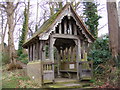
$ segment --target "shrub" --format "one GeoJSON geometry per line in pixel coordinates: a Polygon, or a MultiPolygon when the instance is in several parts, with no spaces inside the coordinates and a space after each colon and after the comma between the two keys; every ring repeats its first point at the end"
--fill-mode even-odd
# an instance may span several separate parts
{"type": "Polygon", "coordinates": [[[98,65],[102,64],[106,62],[111,58],[111,54],[109,48],[109,40],[108,36],[103,36],[102,38],[98,38],[92,45],[90,51],[88,55],[88,60],[93,60],[93,66],[94,70],[98,70],[99,73],[102,73],[103,70],[104,69],[99,67],[98,69],[98,65]]]}
{"type": "Polygon", "coordinates": [[[26,54],[21,54],[18,59],[19,60],[23,63],[27,64],[28,62],[28,55],[26,54]]]}

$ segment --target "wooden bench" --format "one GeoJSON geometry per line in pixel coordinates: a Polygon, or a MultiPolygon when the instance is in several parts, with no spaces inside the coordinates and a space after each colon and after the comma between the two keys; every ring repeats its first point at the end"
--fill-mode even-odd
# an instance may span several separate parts
{"type": "Polygon", "coordinates": [[[60,70],[60,73],[66,73],[68,76],[68,78],[72,78],[72,74],[75,73],[76,75],[77,71],[73,70],[60,70]]]}

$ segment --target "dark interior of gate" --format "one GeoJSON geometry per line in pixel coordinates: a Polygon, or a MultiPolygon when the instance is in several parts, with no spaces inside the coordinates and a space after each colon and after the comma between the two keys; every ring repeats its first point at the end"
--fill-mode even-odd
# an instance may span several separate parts
{"type": "Polygon", "coordinates": [[[74,78],[78,77],[76,75],[77,75],[76,62],[76,45],[74,41],[75,40],[69,39],[63,39],[57,38],[59,39],[56,39],[54,46],[56,47],[54,57],[56,65],[55,66],[55,77],[63,77],[70,78],[74,78]],[[73,77],[74,74],[75,76],[73,77]]]}

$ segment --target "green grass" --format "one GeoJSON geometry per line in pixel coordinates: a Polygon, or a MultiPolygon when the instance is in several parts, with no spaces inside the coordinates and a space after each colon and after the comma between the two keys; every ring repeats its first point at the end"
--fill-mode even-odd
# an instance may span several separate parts
{"type": "Polygon", "coordinates": [[[30,80],[29,77],[25,76],[19,76],[17,77],[13,75],[12,77],[11,75],[11,77],[7,79],[6,77],[6,79],[2,81],[2,88],[14,88],[19,87],[19,81],[22,80],[20,81],[25,81],[30,80]]]}
{"type": "Polygon", "coordinates": [[[29,80],[31,79],[27,76],[22,74],[23,72],[23,70],[16,70],[12,71],[4,71],[2,75],[2,88],[39,88],[41,87],[34,82],[35,81],[29,80]]]}
{"type": "Polygon", "coordinates": [[[11,81],[4,80],[2,83],[2,88],[17,88],[15,87],[19,86],[19,84],[17,80],[9,80],[11,81]]]}
{"type": "MultiPolygon", "coordinates": [[[[2,88],[41,88],[41,87],[27,76],[24,74],[24,70],[22,69],[23,70],[18,70],[8,71],[4,71],[2,74],[2,88]]],[[[52,84],[47,84],[42,88],[82,88],[91,87],[88,85],[91,85],[87,82],[80,82],[72,81],[70,82],[63,82],[52,84]],[[70,84],[68,83],[77,84],[81,84],[77,86],[67,86],[64,84],[70,84]]]]}

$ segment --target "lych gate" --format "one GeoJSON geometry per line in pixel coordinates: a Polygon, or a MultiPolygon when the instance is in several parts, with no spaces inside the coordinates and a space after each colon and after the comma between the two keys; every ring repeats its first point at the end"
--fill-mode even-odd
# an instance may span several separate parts
{"type": "Polygon", "coordinates": [[[23,47],[28,49],[29,58],[29,62],[27,65],[27,72],[30,77],[40,84],[46,83],[49,82],[55,82],[55,78],[61,78],[59,77],[68,78],[72,78],[78,80],[82,79],[84,77],[90,77],[92,73],[89,65],[86,60],[87,56],[87,51],[89,44],[93,42],[94,40],[94,38],[86,28],[84,24],[80,18],[76,13],[70,4],[68,4],[64,6],[61,11],[59,11],[55,14],[41,26],[40,30],[37,31],[29,40],[24,43],[23,47]]]}

